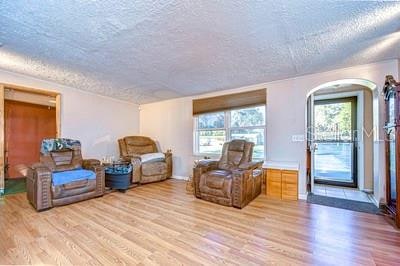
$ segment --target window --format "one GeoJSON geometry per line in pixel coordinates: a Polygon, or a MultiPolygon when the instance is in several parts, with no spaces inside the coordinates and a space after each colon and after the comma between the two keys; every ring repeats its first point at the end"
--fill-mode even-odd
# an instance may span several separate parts
{"type": "Polygon", "coordinates": [[[220,156],[224,142],[236,139],[245,139],[254,143],[255,143],[253,154],[253,158],[258,159],[264,159],[265,149],[265,105],[240,109],[228,110],[229,111],[202,114],[195,116],[195,153],[200,154],[208,154],[212,155],[217,154],[220,156]]]}
{"type": "Polygon", "coordinates": [[[219,153],[224,142],[226,138],[225,121],[225,115],[223,111],[218,113],[205,114],[197,116],[197,127],[198,131],[197,134],[198,144],[198,148],[197,153],[207,153],[212,154],[219,153]]]}

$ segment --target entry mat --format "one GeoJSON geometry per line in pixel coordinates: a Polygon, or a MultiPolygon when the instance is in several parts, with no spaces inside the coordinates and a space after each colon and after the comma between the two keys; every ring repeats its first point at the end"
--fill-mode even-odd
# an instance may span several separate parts
{"type": "Polygon", "coordinates": [[[338,198],[317,195],[310,193],[307,197],[307,202],[309,203],[327,206],[343,209],[374,214],[381,214],[381,213],[380,209],[376,207],[373,203],[364,202],[338,198]]]}
{"type": "Polygon", "coordinates": [[[19,193],[26,192],[26,179],[24,178],[19,178],[17,179],[6,179],[5,182],[5,195],[7,195],[19,193]]]}

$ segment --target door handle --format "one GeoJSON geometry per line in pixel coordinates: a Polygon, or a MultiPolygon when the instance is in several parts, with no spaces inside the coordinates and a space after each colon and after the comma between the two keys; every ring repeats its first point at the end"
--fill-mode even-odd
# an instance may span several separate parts
{"type": "Polygon", "coordinates": [[[4,172],[6,177],[8,177],[9,164],[8,161],[8,150],[5,150],[4,153],[4,172]]]}
{"type": "Polygon", "coordinates": [[[383,127],[383,129],[396,128],[399,126],[399,121],[398,119],[394,119],[394,121],[386,121],[383,127]]]}
{"type": "Polygon", "coordinates": [[[314,144],[311,144],[310,150],[313,151],[319,150],[318,149],[318,144],[316,143],[312,143],[314,144]]]}

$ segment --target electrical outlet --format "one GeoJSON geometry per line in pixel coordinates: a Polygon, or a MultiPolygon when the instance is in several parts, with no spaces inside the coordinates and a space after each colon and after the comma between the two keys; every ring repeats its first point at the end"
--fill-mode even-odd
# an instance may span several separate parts
{"type": "Polygon", "coordinates": [[[301,134],[297,135],[292,135],[292,142],[304,142],[305,140],[305,136],[301,134]]]}

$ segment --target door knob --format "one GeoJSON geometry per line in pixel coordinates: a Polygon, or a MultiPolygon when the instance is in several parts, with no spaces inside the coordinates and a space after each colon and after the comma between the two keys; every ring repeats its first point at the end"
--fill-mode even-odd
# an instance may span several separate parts
{"type": "Polygon", "coordinates": [[[318,150],[318,145],[319,144],[315,143],[313,144],[312,145],[312,150],[314,151],[318,150]]]}

